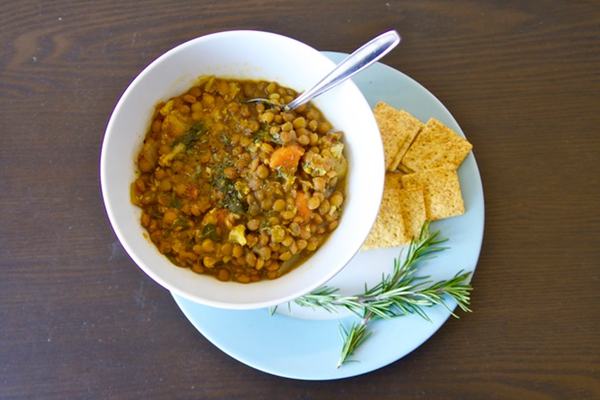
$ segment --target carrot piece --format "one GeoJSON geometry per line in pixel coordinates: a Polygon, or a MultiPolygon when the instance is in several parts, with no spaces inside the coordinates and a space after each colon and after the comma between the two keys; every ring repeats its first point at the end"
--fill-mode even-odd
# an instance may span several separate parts
{"type": "Polygon", "coordinates": [[[306,220],[310,217],[311,211],[308,206],[308,200],[306,197],[304,192],[300,191],[298,191],[296,196],[295,203],[297,210],[297,215],[306,220]]]}
{"type": "Polygon", "coordinates": [[[302,147],[294,145],[280,147],[273,152],[270,158],[269,166],[272,168],[281,168],[285,170],[294,170],[296,169],[301,158],[305,151],[302,147]]]}

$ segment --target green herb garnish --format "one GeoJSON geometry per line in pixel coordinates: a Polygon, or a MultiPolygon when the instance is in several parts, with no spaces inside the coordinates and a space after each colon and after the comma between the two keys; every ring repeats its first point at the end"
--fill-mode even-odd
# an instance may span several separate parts
{"type": "Polygon", "coordinates": [[[194,143],[200,139],[207,131],[207,130],[203,123],[199,122],[192,125],[188,131],[184,134],[176,139],[173,143],[173,147],[178,144],[181,143],[185,145],[186,149],[190,149],[194,143]]]}
{"type": "Polygon", "coordinates": [[[235,187],[235,183],[219,173],[219,175],[215,178],[214,183],[216,188],[225,195],[225,199],[222,202],[222,206],[228,209],[232,212],[236,214],[244,214],[247,210],[247,205],[241,201],[240,196],[237,191],[235,187]]]}
{"type": "Polygon", "coordinates": [[[181,209],[183,202],[181,198],[179,197],[173,192],[172,196],[172,200],[171,203],[173,207],[177,209],[181,209]]]}
{"type": "Polygon", "coordinates": [[[186,221],[179,218],[171,225],[171,226],[166,229],[167,232],[174,231],[176,228],[181,227],[183,228],[181,229],[186,229],[190,227],[186,221]]]}
{"type": "Polygon", "coordinates": [[[216,231],[216,225],[214,224],[208,223],[202,227],[201,234],[201,238],[204,239],[208,238],[214,241],[215,242],[219,242],[222,240],[219,236],[216,231]]]}
{"type": "Polygon", "coordinates": [[[419,262],[432,258],[435,253],[448,249],[439,245],[448,239],[438,239],[440,231],[430,234],[428,230],[429,223],[424,223],[418,238],[410,243],[405,261],[401,263],[399,258],[395,260],[393,273],[383,276],[381,282],[369,289],[365,286],[365,291],[361,294],[346,296],[338,294],[339,289],[325,286],[295,300],[298,305],[306,307],[319,308],[334,312],[340,307],[345,308],[361,320],[347,328],[340,324],[340,332],[343,342],[341,354],[337,368],[347,362],[354,352],[371,334],[367,326],[377,319],[386,319],[413,314],[417,314],[426,320],[431,321],[422,308],[437,305],[445,306],[455,318],[459,318],[445,303],[446,295],[454,300],[463,311],[469,312],[471,286],[469,282],[470,272],[459,272],[452,279],[433,282],[426,277],[415,276],[419,262]]]}
{"type": "Polygon", "coordinates": [[[270,134],[270,128],[268,124],[264,123],[259,130],[258,130],[251,135],[251,139],[254,143],[265,142],[269,142],[281,145],[283,144],[278,134],[270,134]]]}

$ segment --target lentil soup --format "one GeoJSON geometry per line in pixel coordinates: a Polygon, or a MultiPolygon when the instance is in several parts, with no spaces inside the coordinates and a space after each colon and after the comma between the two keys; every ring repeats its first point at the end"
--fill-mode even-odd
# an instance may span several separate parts
{"type": "Polygon", "coordinates": [[[137,161],[140,174],[132,185],[132,202],[142,209],[141,223],[158,249],[176,265],[189,268],[197,273],[211,275],[222,281],[255,282],[264,279],[275,279],[296,267],[317,250],[338,224],[344,197],[344,188],[347,162],[343,154],[342,132],[336,132],[318,109],[309,104],[292,111],[259,103],[245,103],[250,98],[267,97],[274,103],[286,104],[298,94],[273,82],[233,80],[205,77],[185,93],[158,104],[137,161]]]}

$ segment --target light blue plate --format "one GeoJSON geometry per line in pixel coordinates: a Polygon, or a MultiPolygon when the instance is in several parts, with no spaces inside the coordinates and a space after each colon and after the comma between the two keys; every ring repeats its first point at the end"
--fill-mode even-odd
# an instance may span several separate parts
{"type": "MultiPolygon", "coordinates": [[[[280,314],[271,315],[267,309],[248,311],[226,310],[200,305],[173,294],[175,301],[192,324],[210,341],[230,356],[256,369],[279,376],[307,380],[329,380],[355,376],[375,370],[398,360],[418,347],[435,333],[451,314],[443,306],[437,306],[426,310],[431,322],[414,315],[373,323],[371,329],[373,334],[352,357],[360,362],[348,363],[336,370],[342,342],[338,330],[340,323],[349,326],[354,318],[315,312],[308,309],[292,308],[292,316],[280,314]]],[[[482,245],[484,222],[484,200],[481,180],[475,159],[471,152],[458,170],[466,211],[464,215],[435,222],[431,226],[431,231],[440,230],[443,237],[447,237],[449,249],[422,265],[421,272],[436,280],[450,278],[461,270],[474,272],[482,245]]],[[[378,101],[383,101],[398,109],[404,109],[422,121],[434,117],[464,136],[458,124],[442,103],[417,82],[394,69],[379,63],[352,78],[373,108],[378,101]]],[[[401,248],[361,251],[345,269],[328,283],[348,294],[360,291],[365,281],[371,284],[377,282],[383,272],[391,272],[394,260],[399,256],[401,248]]],[[[344,58],[346,54],[326,52],[327,56],[337,63],[344,58]]],[[[452,309],[457,305],[449,300],[448,305],[452,309]]]]}

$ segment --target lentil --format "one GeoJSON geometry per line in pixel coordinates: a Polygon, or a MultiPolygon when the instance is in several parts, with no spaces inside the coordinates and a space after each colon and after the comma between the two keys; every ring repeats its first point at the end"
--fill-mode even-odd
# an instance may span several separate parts
{"type": "Polygon", "coordinates": [[[311,103],[285,113],[280,107],[266,107],[261,103],[245,103],[248,98],[266,97],[281,104],[291,101],[297,93],[274,82],[225,80],[214,77],[205,77],[185,93],[157,104],[142,148],[136,159],[140,173],[131,186],[132,202],[142,208],[141,223],[158,249],[177,265],[189,268],[196,273],[212,275],[219,280],[246,283],[276,278],[296,267],[314,252],[339,223],[347,165],[343,153],[342,133],[338,132],[311,103]]]}

